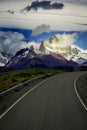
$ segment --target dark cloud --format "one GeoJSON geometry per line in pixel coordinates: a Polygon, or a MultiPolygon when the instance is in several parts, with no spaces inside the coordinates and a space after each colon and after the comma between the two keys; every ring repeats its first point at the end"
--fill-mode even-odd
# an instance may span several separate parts
{"type": "Polygon", "coordinates": [[[81,24],[79,25],[87,26],[87,24],[81,24]]]}
{"type": "Polygon", "coordinates": [[[74,24],[80,25],[87,26],[87,24],[82,23],[84,24],[80,23],[76,23],[74,24]]]}
{"type": "Polygon", "coordinates": [[[5,11],[11,14],[14,14],[15,12],[11,10],[10,10],[5,11]]]}
{"type": "Polygon", "coordinates": [[[56,3],[51,3],[51,1],[34,1],[34,3],[33,1],[29,7],[29,5],[22,10],[26,10],[29,11],[33,9],[34,10],[38,10],[39,8],[46,9],[47,10],[48,8],[48,10],[55,9],[61,9],[65,6],[64,5],[63,3],[59,3],[55,2],[56,3]]]}

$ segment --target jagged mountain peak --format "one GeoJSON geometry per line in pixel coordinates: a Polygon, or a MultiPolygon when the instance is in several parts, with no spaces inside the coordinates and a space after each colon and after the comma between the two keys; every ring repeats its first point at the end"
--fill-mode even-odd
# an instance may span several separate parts
{"type": "Polygon", "coordinates": [[[42,41],[39,49],[42,53],[46,54],[55,53],[60,54],[68,60],[74,60],[72,61],[79,63],[77,64],[82,64],[83,62],[87,60],[87,51],[82,49],[77,46],[72,44],[70,45],[64,45],[63,47],[62,43],[61,43],[59,38],[55,35],[51,37],[48,41],[43,41],[45,40],[42,41]]]}
{"type": "Polygon", "coordinates": [[[59,42],[59,40],[57,36],[55,35],[49,39],[49,43],[54,44],[59,42]]]}
{"type": "Polygon", "coordinates": [[[25,48],[20,50],[16,53],[16,55],[14,56],[19,56],[25,53],[28,53],[29,52],[29,48],[25,48]]]}
{"type": "Polygon", "coordinates": [[[78,66],[77,64],[73,62],[71,64],[71,60],[70,63],[67,59],[62,56],[63,55],[53,53],[40,55],[40,54],[33,55],[33,58],[31,52],[29,52],[28,55],[27,54],[24,58],[23,56],[19,57],[18,58],[17,54],[13,57],[11,59],[6,65],[6,67],[19,69],[22,68],[36,67],[40,67],[53,68],[64,68],[64,69],[66,68],[70,68],[78,66]]]}

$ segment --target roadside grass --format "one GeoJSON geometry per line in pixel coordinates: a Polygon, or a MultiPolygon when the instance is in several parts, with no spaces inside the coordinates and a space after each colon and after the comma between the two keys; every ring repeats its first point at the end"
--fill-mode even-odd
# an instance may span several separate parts
{"type": "Polygon", "coordinates": [[[87,108],[87,74],[86,74],[82,76],[77,80],[77,90],[82,100],[86,106],[87,108]]]}
{"type": "Polygon", "coordinates": [[[0,92],[4,91],[10,88],[23,82],[38,76],[48,74],[48,73],[57,74],[63,72],[61,70],[53,69],[38,68],[29,68],[31,69],[16,70],[12,70],[4,72],[0,72],[0,92]]]}

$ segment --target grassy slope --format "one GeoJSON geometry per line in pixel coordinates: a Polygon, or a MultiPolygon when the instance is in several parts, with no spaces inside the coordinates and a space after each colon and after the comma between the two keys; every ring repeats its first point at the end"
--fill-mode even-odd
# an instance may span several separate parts
{"type": "Polygon", "coordinates": [[[18,70],[12,70],[5,72],[0,72],[0,92],[1,92],[7,89],[16,85],[32,78],[42,75],[49,73],[53,73],[56,74],[62,72],[58,70],[49,69],[45,69],[41,68],[42,69],[36,68],[38,69],[32,68],[32,69],[28,69],[18,70]]]}

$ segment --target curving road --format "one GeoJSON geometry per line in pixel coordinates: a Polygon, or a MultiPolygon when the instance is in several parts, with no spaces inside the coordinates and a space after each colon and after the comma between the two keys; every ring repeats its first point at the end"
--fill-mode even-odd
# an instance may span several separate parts
{"type": "Polygon", "coordinates": [[[0,130],[87,130],[87,111],[85,110],[80,102],[77,97],[74,90],[74,82],[76,78],[77,77],[86,72],[71,72],[73,73],[68,73],[62,74],[52,77],[48,80],[40,85],[32,91],[29,93],[19,102],[9,111],[0,119],[0,130]]]}

